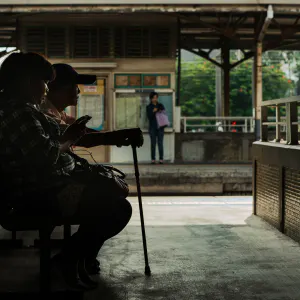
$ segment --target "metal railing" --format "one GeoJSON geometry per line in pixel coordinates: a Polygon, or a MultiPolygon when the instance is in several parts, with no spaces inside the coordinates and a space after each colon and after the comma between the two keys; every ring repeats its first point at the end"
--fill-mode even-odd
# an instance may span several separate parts
{"type": "Polygon", "coordinates": [[[212,129],[216,132],[231,132],[237,129],[241,129],[241,131],[246,133],[249,132],[254,132],[254,117],[181,117],[181,124],[183,128],[183,133],[190,132],[202,132],[208,129],[212,129]],[[232,122],[238,122],[234,125],[232,125],[232,122]]]}
{"type": "Polygon", "coordinates": [[[290,145],[298,145],[298,126],[300,123],[298,117],[298,104],[300,101],[300,96],[294,96],[287,98],[265,101],[261,105],[261,141],[269,141],[268,136],[270,126],[275,126],[276,130],[276,136],[275,141],[280,143],[281,139],[281,128],[283,125],[286,129],[286,143],[290,145]],[[275,122],[270,122],[270,117],[268,117],[268,109],[271,107],[275,108],[276,115],[275,122]],[[285,107],[285,111],[286,113],[285,117],[281,117],[280,107],[285,107]]]}

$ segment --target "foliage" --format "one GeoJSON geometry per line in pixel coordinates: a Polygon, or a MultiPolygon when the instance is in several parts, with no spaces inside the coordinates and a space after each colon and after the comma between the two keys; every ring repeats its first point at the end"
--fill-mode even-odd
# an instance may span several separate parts
{"type": "MultiPolygon", "coordinates": [[[[216,92],[215,85],[216,69],[214,65],[199,57],[196,61],[190,62],[183,62],[181,72],[181,93],[180,98],[183,116],[215,116],[215,106],[216,92]]],[[[236,116],[252,116],[252,59],[234,68],[231,72],[230,99],[230,114],[236,116]]],[[[289,94],[289,92],[294,86],[294,82],[286,78],[285,73],[280,69],[280,64],[275,65],[267,64],[263,68],[263,99],[265,100],[281,98],[289,94]]]]}

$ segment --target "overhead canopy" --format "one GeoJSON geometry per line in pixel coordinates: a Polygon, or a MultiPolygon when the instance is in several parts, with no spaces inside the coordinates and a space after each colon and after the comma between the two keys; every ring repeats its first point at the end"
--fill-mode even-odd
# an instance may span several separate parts
{"type": "MultiPolygon", "coordinates": [[[[210,3],[227,3],[223,5],[197,5],[167,4],[171,1],[158,1],[165,4],[132,5],[128,4],[124,5],[99,5],[100,0],[94,1],[98,5],[91,5],[93,0],[87,1],[83,4],[73,5],[81,1],[43,1],[43,5],[33,5],[41,1],[33,0],[20,1],[10,0],[8,5],[3,5],[5,1],[1,1],[0,10],[0,47],[16,47],[18,20],[25,16],[35,15],[41,13],[79,13],[129,14],[143,13],[166,14],[181,21],[181,48],[192,49],[219,49],[225,44],[232,49],[252,50],[257,40],[261,39],[265,50],[277,49],[282,50],[300,50],[300,5],[286,5],[292,3],[300,3],[297,1],[286,1],[272,0],[273,3],[284,3],[285,5],[278,5],[268,6],[269,1],[251,0],[247,1],[241,0],[232,1],[222,0],[210,1],[210,3]],[[234,4],[228,5],[228,3],[240,3],[242,5],[234,4]],[[44,5],[48,3],[53,5],[44,5]]],[[[114,4],[119,2],[106,0],[105,2],[114,4]]],[[[183,1],[173,1],[173,3],[183,3],[183,1]]],[[[134,3],[144,3],[140,0],[134,3]]],[[[199,1],[205,3],[209,1],[199,1]]]]}
{"type": "MultiPolygon", "coordinates": [[[[183,5],[195,4],[199,5],[212,4],[212,5],[219,4],[219,5],[238,4],[248,5],[253,4],[259,4],[263,5],[268,4],[282,4],[286,5],[293,4],[299,4],[299,0],[210,0],[151,0],[153,1],[145,0],[128,0],[124,1],[120,0],[43,0],[42,3],[44,5],[91,5],[89,4],[97,5],[101,4],[108,5],[122,5],[126,4],[143,5],[153,4],[176,5],[183,5]]],[[[1,5],[39,5],[41,4],[41,0],[1,0],[1,5]]]]}

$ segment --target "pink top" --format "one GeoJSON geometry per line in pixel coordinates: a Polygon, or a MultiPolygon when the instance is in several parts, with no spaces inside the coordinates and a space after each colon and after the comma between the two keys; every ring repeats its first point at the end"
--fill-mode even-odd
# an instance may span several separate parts
{"type": "Polygon", "coordinates": [[[71,116],[67,115],[65,111],[59,112],[57,109],[49,100],[45,99],[40,106],[40,110],[45,114],[51,117],[56,120],[58,124],[62,124],[62,125],[66,124],[68,125],[72,124],[75,120],[75,118],[71,116]]]}

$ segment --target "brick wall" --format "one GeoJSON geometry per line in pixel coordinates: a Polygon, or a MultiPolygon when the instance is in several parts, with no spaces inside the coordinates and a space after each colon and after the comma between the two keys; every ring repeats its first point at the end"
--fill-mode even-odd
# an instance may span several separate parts
{"type": "Polygon", "coordinates": [[[286,168],[284,171],[284,231],[287,235],[296,240],[300,242],[300,170],[288,169],[286,168]]]}
{"type": "Polygon", "coordinates": [[[254,213],[296,241],[300,242],[300,146],[290,146],[281,144],[257,142],[253,146],[253,185],[254,207],[254,213]]]}
{"type": "Polygon", "coordinates": [[[256,188],[256,214],[261,217],[275,227],[279,229],[280,225],[280,215],[279,211],[280,207],[279,202],[279,168],[274,166],[265,165],[259,162],[257,163],[256,172],[257,183],[256,188]]]}

